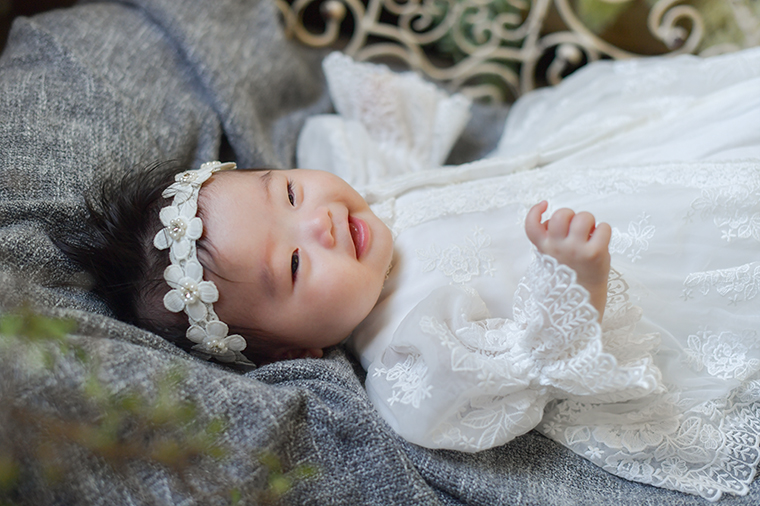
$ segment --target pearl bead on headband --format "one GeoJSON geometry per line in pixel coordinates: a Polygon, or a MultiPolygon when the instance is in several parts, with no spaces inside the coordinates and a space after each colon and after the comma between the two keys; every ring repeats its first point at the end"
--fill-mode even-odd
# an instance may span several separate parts
{"type": "Polygon", "coordinates": [[[235,163],[205,162],[198,170],[189,170],[176,175],[175,180],[162,194],[165,198],[174,197],[172,204],[161,209],[159,218],[164,226],[154,237],[153,245],[160,250],[169,249],[170,264],[165,270],[163,276],[171,289],[163,298],[164,305],[169,311],[176,312],[184,311],[188,316],[190,325],[185,336],[196,344],[192,349],[199,352],[208,358],[213,357],[220,361],[254,365],[240,352],[246,348],[246,340],[238,334],[228,335],[229,327],[219,319],[212,306],[219,296],[217,288],[213,282],[203,280],[203,268],[197,258],[196,241],[202,236],[203,226],[201,219],[196,216],[198,196],[202,184],[218,171],[236,169],[235,163]]]}

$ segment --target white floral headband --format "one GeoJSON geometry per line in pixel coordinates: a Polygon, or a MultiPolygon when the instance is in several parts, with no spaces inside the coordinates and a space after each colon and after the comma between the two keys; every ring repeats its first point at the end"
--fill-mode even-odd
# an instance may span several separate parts
{"type": "Polygon", "coordinates": [[[166,198],[174,197],[172,204],[160,210],[160,219],[164,227],[154,236],[153,245],[160,250],[169,249],[170,265],[165,269],[163,277],[172,289],[163,298],[164,305],[169,311],[176,312],[184,311],[188,316],[190,326],[186,333],[188,339],[197,344],[192,348],[209,358],[213,357],[221,361],[254,365],[240,352],[246,348],[246,340],[238,334],[228,335],[229,327],[220,321],[212,306],[218,299],[218,290],[213,281],[203,281],[203,268],[197,258],[196,241],[202,236],[203,226],[201,219],[196,216],[198,195],[202,184],[218,171],[236,169],[235,163],[205,162],[198,170],[189,170],[176,175],[175,181],[161,193],[166,198]]]}

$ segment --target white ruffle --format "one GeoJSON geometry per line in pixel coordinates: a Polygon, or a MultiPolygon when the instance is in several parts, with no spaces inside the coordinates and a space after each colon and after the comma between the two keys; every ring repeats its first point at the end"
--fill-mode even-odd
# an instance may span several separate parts
{"type": "Polygon", "coordinates": [[[757,401],[760,391],[760,376],[738,387],[728,398],[710,400],[682,412],[680,405],[686,396],[683,392],[673,389],[638,410],[632,405],[626,415],[627,421],[622,423],[590,423],[589,418],[610,414],[601,407],[585,401],[573,400],[562,401],[550,406],[538,428],[540,432],[574,450],[607,471],[627,479],[699,495],[711,501],[719,500],[723,493],[745,495],[755,476],[760,456],[760,406],[757,401]]]}
{"type": "Polygon", "coordinates": [[[626,300],[619,277],[613,277],[608,315],[602,325],[585,289],[576,283],[575,272],[548,256],[536,254],[536,258],[519,286],[514,299],[513,319],[490,318],[484,302],[472,288],[448,286],[438,289],[413,309],[398,328],[388,349],[368,370],[367,388],[373,400],[393,423],[394,428],[406,439],[427,447],[477,451],[503,444],[535,427],[541,420],[545,405],[553,399],[577,399],[592,403],[626,401],[664,390],[659,371],[651,361],[656,337],[632,335],[641,312],[626,300]],[[617,348],[618,356],[606,349],[605,340],[616,343],[629,342],[634,344],[617,348]],[[621,339],[621,332],[631,339],[621,339]]]}
{"type": "Polygon", "coordinates": [[[298,166],[333,172],[354,186],[359,187],[391,177],[441,166],[469,120],[470,99],[460,94],[449,95],[412,72],[398,74],[381,65],[354,62],[350,57],[338,52],[326,56],[323,65],[332,100],[338,115],[319,115],[308,119],[299,137],[297,154],[298,166]]]}

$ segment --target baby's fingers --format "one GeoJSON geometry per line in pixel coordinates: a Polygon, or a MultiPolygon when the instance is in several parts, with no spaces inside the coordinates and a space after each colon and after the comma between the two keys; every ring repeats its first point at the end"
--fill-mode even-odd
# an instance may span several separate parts
{"type": "Polygon", "coordinates": [[[531,207],[526,217],[525,224],[526,234],[531,242],[540,249],[540,245],[545,239],[547,235],[547,230],[546,223],[541,223],[541,217],[548,207],[548,204],[545,200],[531,207]]]}
{"type": "Polygon", "coordinates": [[[612,233],[610,225],[606,223],[599,223],[594,230],[589,241],[589,244],[601,250],[608,250],[611,238],[611,233],[612,233]]]}
{"type": "Polygon", "coordinates": [[[578,212],[572,219],[570,226],[569,235],[578,240],[583,242],[588,241],[595,229],[595,219],[593,215],[587,212],[578,212]]]}
{"type": "Polygon", "coordinates": [[[575,215],[574,211],[567,208],[563,208],[556,211],[549,220],[547,228],[549,237],[555,240],[560,240],[564,239],[568,236],[570,229],[570,225],[575,215]]]}

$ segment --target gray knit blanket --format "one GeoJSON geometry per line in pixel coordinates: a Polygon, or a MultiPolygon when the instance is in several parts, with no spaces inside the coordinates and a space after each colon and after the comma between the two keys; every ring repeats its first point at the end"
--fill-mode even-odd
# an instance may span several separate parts
{"type": "MultiPolygon", "coordinates": [[[[16,21],[0,63],[0,314],[0,411],[0,502],[24,504],[290,504],[339,505],[532,504],[697,505],[705,500],[626,481],[608,474],[564,448],[532,432],[504,446],[475,454],[423,449],[399,439],[374,410],[363,389],[363,373],[354,358],[337,346],[323,358],[285,361],[245,372],[196,359],[155,335],[113,319],[107,307],[88,291],[88,279],[59,250],[56,242],[82,229],[83,198],[105,180],[157,161],[173,160],[190,169],[213,159],[235,160],[239,166],[293,167],[297,135],[306,116],[331,110],[320,67],[320,55],[284,38],[275,3],[268,0],[127,0],[91,2],[16,21]],[[30,310],[39,315],[71,319],[77,324],[65,340],[40,344],[37,355],[8,317],[30,310]]],[[[478,157],[497,140],[504,111],[482,108],[452,156],[453,162],[478,157]]],[[[725,505],[760,504],[760,487],[756,482],[748,496],[723,498],[725,505]]]]}

